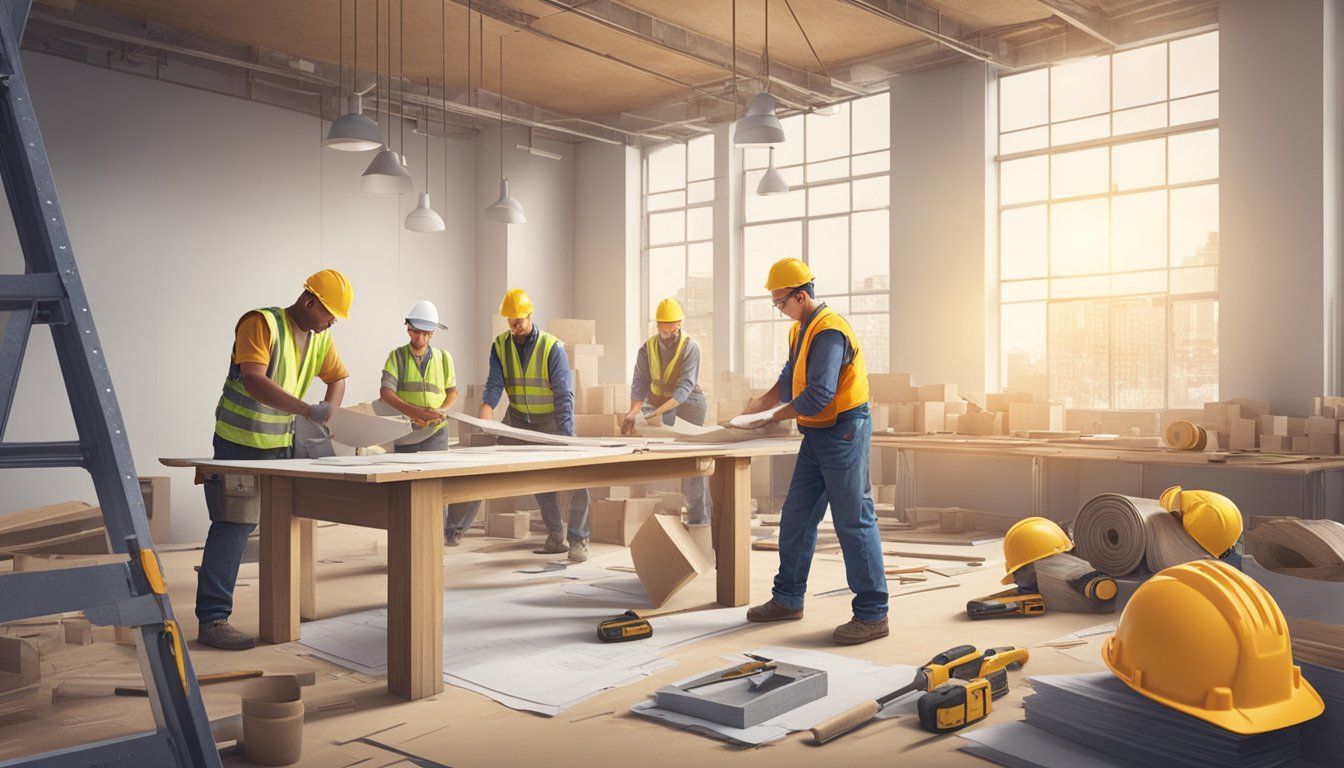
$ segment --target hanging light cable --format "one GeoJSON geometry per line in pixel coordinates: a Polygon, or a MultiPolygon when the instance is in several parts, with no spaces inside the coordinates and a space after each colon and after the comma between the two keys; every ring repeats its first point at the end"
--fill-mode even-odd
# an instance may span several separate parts
{"type": "Polygon", "coordinates": [[[763,51],[762,72],[762,90],[753,97],[746,116],[737,123],[734,132],[734,145],[739,146],[766,145],[785,142],[783,127],[776,114],[775,98],[768,93],[769,81],[769,58],[768,47],[769,15],[769,0],[765,1],[765,43],[763,51]]]}
{"type": "MultiPolygon", "coordinates": [[[[430,159],[428,106],[426,106],[425,147],[425,191],[420,193],[417,207],[410,212],[405,221],[405,226],[408,230],[420,232],[434,232],[445,231],[446,225],[441,216],[431,207],[429,189],[430,159]]],[[[441,0],[441,74],[443,86],[443,96],[446,103],[446,0],[441,0]]],[[[445,157],[447,152],[446,143],[446,107],[444,113],[445,157]]],[[[426,98],[430,92],[430,78],[426,77],[426,98]]],[[[446,193],[446,171],[445,173],[445,195],[446,193]]]]}
{"type": "Polygon", "coordinates": [[[504,75],[503,36],[500,40],[500,63],[499,72],[500,76],[499,103],[500,114],[499,133],[500,197],[484,211],[487,220],[508,224],[526,223],[526,218],[521,204],[510,196],[508,180],[504,175],[504,75]]]}
{"type": "Polygon", "coordinates": [[[388,12],[388,56],[387,60],[388,86],[385,97],[381,99],[388,124],[385,144],[382,150],[376,154],[362,175],[361,188],[366,193],[382,195],[401,195],[413,190],[413,183],[401,157],[390,148],[391,138],[391,100],[390,96],[391,78],[391,0],[387,0],[388,12]]]}
{"type": "MultiPolygon", "coordinates": [[[[351,95],[348,99],[346,113],[333,120],[322,146],[344,151],[368,151],[376,149],[381,145],[377,123],[362,113],[362,96],[368,92],[357,89],[358,65],[358,3],[354,0],[354,54],[351,75],[351,95]]],[[[343,68],[344,0],[340,2],[340,41],[338,57],[338,72],[343,68]]]]}

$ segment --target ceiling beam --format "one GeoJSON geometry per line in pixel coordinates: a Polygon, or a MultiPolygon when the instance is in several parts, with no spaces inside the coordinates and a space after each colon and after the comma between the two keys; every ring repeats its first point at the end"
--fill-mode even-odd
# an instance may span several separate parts
{"type": "Polygon", "coordinates": [[[1111,18],[1100,12],[1089,8],[1074,0],[1036,0],[1051,10],[1053,14],[1071,26],[1094,38],[1106,46],[1113,49],[1119,46],[1112,33],[1113,22],[1111,18]]]}
{"type": "Polygon", "coordinates": [[[985,31],[962,23],[931,6],[915,0],[845,0],[848,4],[867,11],[913,30],[940,44],[969,57],[990,63],[1002,68],[1011,69],[1015,67],[1012,46],[1001,40],[983,35],[985,31]]]}

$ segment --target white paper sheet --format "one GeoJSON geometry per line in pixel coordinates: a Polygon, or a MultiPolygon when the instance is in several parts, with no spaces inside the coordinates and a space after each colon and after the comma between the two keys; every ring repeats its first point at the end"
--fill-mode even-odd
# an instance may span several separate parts
{"type": "Polygon", "coordinates": [[[411,433],[414,429],[409,420],[402,417],[387,417],[368,414],[348,408],[336,408],[327,424],[331,431],[333,440],[348,446],[357,448],[388,443],[411,433]]]}
{"type": "Polygon", "coordinates": [[[459,413],[450,413],[449,417],[474,427],[486,433],[530,443],[550,445],[581,446],[620,446],[641,443],[638,439],[633,440],[616,437],[579,437],[551,434],[522,429],[491,420],[485,420],[459,413]]]}
{"type": "Polygon", "coordinates": [[[789,404],[781,403],[763,412],[738,415],[728,421],[726,426],[742,429],[755,429],[763,427],[770,423],[770,418],[789,404]]]}

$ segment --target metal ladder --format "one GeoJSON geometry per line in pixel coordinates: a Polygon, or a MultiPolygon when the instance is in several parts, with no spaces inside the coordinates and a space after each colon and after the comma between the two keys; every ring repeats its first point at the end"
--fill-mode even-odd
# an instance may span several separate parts
{"type": "Polygon", "coordinates": [[[0,622],[81,610],[92,624],[134,627],[140,664],[150,695],[156,730],[1,762],[0,766],[164,766],[220,766],[196,676],[171,607],[150,532],[124,424],[67,233],[48,160],[19,59],[19,44],[32,0],[6,0],[0,7],[0,172],[27,269],[24,275],[0,275],[0,468],[82,467],[90,472],[113,550],[128,555],[127,561],[86,567],[0,575],[0,622]],[[8,443],[3,440],[30,331],[34,324],[49,325],[79,437],[76,441],[8,443]]]}

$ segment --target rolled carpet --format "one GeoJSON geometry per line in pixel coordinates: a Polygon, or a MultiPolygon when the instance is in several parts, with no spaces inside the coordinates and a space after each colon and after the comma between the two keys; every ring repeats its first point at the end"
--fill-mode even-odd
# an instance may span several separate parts
{"type": "Polygon", "coordinates": [[[1090,562],[1098,571],[1111,576],[1124,576],[1137,570],[1145,563],[1150,571],[1155,573],[1170,566],[1210,557],[1185,531],[1178,520],[1162,508],[1157,500],[1113,494],[1100,494],[1089,501],[1080,509],[1073,526],[1074,554],[1090,562]]]}

